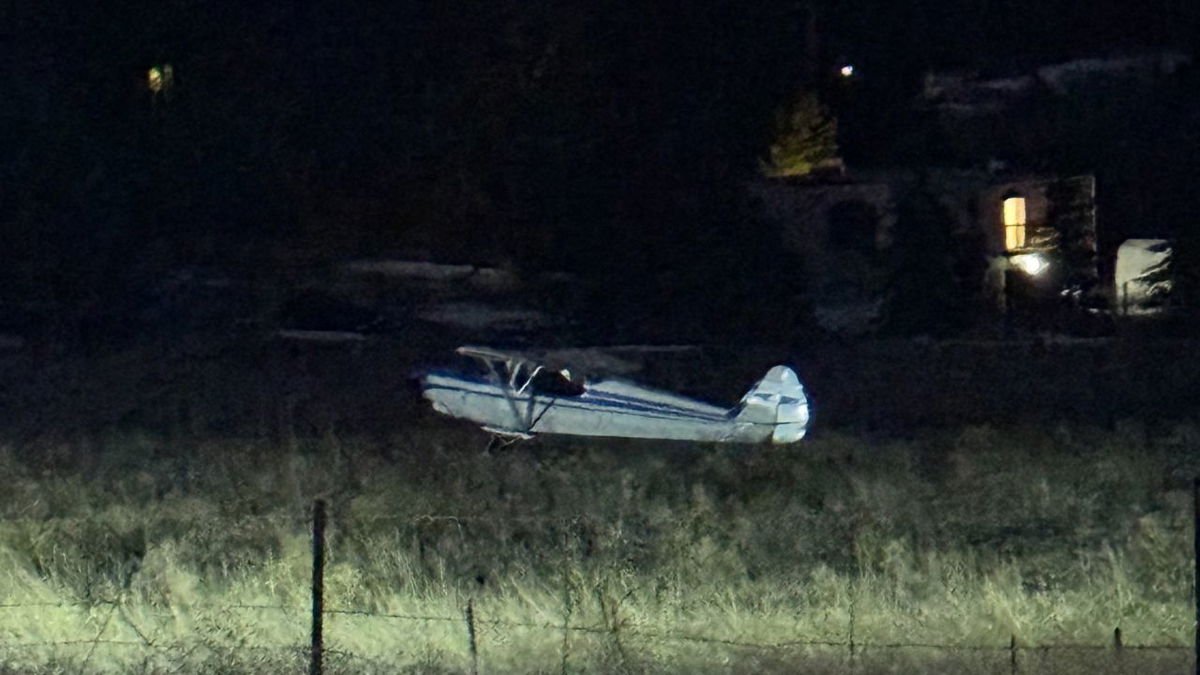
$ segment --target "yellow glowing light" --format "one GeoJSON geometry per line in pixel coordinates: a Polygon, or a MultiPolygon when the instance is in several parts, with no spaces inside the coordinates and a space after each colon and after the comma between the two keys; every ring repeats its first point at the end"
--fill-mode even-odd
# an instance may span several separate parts
{"type": "Polygon", "coordinates": [[[170,90],[173,84],[173,67],[169,64],[165,64],[149,68],[147,75],[147,81],[148,87],[152,93],[157,94],[170,90]]]}
{"type": "Polygon", "coordinates": [[[848,64],[841,67],[839,73],[844,77],[851,77],[854,73],[854,65],[848,64]]]}
{"type": "Polygon", "coordinates": [[[1026,245],[1026,216],[1025,199],[1021,197],[1009,197],[1003,201],[1003,220],[1005,228],[1005,246],[1008,251],[1022,248],[1026,245]]]}
{"type": "Polygon", "coordinates": [[[1006,226],[1005,231],[1005,246],[1007,250],[1016,250],[1025,247],[1025,226],[1006,226]]]}
{"type": "Polygon", "coordinates": [[[1006,226],[1019,225],[1024,225],[1026,222],[1025,199],[1021,197],[1011,197],[1004,200],[1003,206],[1004,222],[1006,226]]]}

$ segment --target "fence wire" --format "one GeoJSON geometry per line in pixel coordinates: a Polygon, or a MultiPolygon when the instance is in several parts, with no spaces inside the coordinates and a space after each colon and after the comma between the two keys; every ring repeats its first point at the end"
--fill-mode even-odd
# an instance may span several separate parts
{"type": "MultiPolygon", "coordinates": [[[[625,638],[662,643],[681,643],[767,651],[786,651],[802,648],[847,651],[851,657],[866,651],[927,650],[950,653],[1010,654],[1015,672],[1018,655],[1060,652],[1159,653],[1190,652],[1194,646],[1175,644],[1122,644],[1119,638],[1108,644],[1071,643],[1021,644],[1014,637],[1008,644],[998,645],[904,641],[873,641],[858,639],[851,630],[846,639],[813,639],[801,637],[779,641],[751,641],[719,636],[632,627],[514,620],[488,617],[476,606],[473,612],[458,616],[392,612],[352,607],[323,607],[319,614],[324,617],[349,616],[386,621],[425,623],[463,624],[462,633],[474,642],[475,627],[544,631],[556,636],[570,633],[625,638]]],[[[212,640],[174,637],[166,640],[142,629],[130,616],[130,609],[141,615],[174,617],[191,612],[273,611],[304,617],[312,614],[312,606],[282,604],[185,602],[168,609],[133,603],[128,596],[81,601],[0,601],[0,610],[67,608],[86,610],[108,609],[93,637],[21,641],[17,635],[0,636],[0,652],[46,649],[87,649],[82,665],[87,666],[100,646],[165,653],[192,653],[200,649],[219,651],[212,640]],[[137,640],[104,638],[114,620],[120,621],[138,636],[137,640]]],[[[462,527],[473,523],[553,525],[564,529],[600,522],[590,516],[518,516],[432,513],[413,516],[393,515],[359,515],[339,521],[331,519],[331,527],[379,523],[413,527],[438,523],[450,523],[462,527]]],[[[287,514],[238,515],[223,523],[228,529],[246,523],[267,523],[306,528],[312,524],[312,510],[305,515],[287,514]]],[[[306,654],[309,645],[301,638],[294,643],[278,644],[237,643],[238,650],[306,654]]],[[[383,660],[340,648],[324,648],[323,655],[369,664],[384,670],[395,666],[383,660]]],[[[22,518],[5,519],[3,523],[24,526],[52,523],[95,523],[90,518],[22,518]]]]}
{"type": "MultiPolygon", "coordinates": [[[[517,628],[542,630],[561,633],[565,631],[601,635],[616,634],[654,640],[701,643],[761,649],[785,649],[797,647],[829,647],[849,649],[852,645],[848,640],[798,639],[775,642],[754,642],[719,637],[622,627],[616,629],[604,626],[522,621],[478,617],[474,620],[478,625],[496,628],[517,628]]],[[[1118,647],[1110,644],[1062,643],[1026,645],[981,645],[899,641],[877,642],[855,640],[852,647],[864,649],[922,649],[960,651],[1018,652],[1071,650],[1078,651],[1163,651],[1192,650],[1189,645],[1143,644],[1123,644],[1118,647]]],[[[324,616],[357,616],[385,620],[458,623],[464,622],[463,616],[427,615],[383,612],[366,609],[323,609],[324,616]]],[[[164,646],[160,642],[144,637],[140,640],[83,639],[22,642],[0,642],[0,648],[105,644],[135,646],[164,646]]],[[[307,616],[311,607],[290,605],[193,603],[179,609],[211,611],[250,610],[268,610],[307,616]]],[[[135,607],[111,600],[99,603],[61,602],[2,603],[0,609],[13,608],[73,607],[84,609],[109,606],[116,610],[135,607]]],[[[267,645],[264,649],[299,648],[303,644],[291,645],[267,645]]],[[[151,613],[169,616],[176,612],[158,610],[151,613]]],[[[144,607],[136,606],[139,613],[148,613],[144,607]]]]}

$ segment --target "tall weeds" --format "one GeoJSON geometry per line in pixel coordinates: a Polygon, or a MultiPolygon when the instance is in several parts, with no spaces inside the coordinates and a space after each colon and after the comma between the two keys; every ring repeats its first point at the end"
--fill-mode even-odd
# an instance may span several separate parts
{"type": "MultiPolygon", "coordinates": [[[[0,661],[14,668],[49,670],[82,654],[73,644],[94,640],[85,670],[161,672],[170,666],[237,673],[301,660],[306,642],[309,550],[306,509],[316,496],[330,501],[326,595],[330,669],[461,673],[469,666],[461,608],[473,600],[480,659],[488,672],[762,672],[805,658],[815,672],[839,672],[845,652],[793,642],[857,643],[858,672],[871,672],[872,646],[893,643],[1004,648],[1014,636],[1021,645],[1108,644],[1119,625],[1127,645],[1187,645],[1191,637],[1190,476],[1200,472],[1189,426],[1152,434],[1077,428],[1050,430],[978,427],[887,442],[833,435],[781,449],[612,441],[531,443],[493,457],[481,456],[479,437],[448,429],[385,442],[404,452],[383,452],[379,443],[327,436],[282,449],[258,442],[193,442],[182,448],[145,435],[92,439],[88,463],[47,468],[27,459],[28,448],[0,448],[0,466],[8,473],[0,503],[0,661]]],[[[907,652],[895,663],[939,663],[947,654],[907,652]]]]}

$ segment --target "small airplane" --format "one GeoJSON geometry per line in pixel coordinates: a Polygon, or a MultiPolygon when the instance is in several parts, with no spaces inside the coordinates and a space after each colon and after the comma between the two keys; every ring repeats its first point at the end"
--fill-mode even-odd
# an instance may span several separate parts
{"type": "Polygon", "coordinates": [[[569,370],[552,368],[519,356],[481,347],[463,346],[455,352],[473,358],[484,367],[481,375],[435,370],[421,376],[422,392],[437,412],[475,422],[496,437],[510,440],[527,439],[537,434],[551,434],[745,443],[792,443],[804,438],[809,420],[809,402],[797,376],[788,366],[776,365],[732,408],[721,407],[618,379],[572,380],[569,370]]]}

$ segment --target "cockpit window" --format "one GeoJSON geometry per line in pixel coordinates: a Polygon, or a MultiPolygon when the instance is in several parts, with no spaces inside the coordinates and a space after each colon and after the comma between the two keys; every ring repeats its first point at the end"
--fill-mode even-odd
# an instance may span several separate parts
{"type": "Polygon", "coordinates": [[[463,374],[476,379],[482,380],[486,380],[494,376],[494,367],[489,363],[474,359],[469,359],[463,358],[458,368],[463,374]]]}
{"type": "Polygon", "coordinates": [[[585,391],[583,384],[574,381],[569,378],[569,374],[565,371],[557,371],[549,369],[541,369],[533,379],[533,390],[537,394],[559,397],[574,397],[582,395],[585,391]]]}

